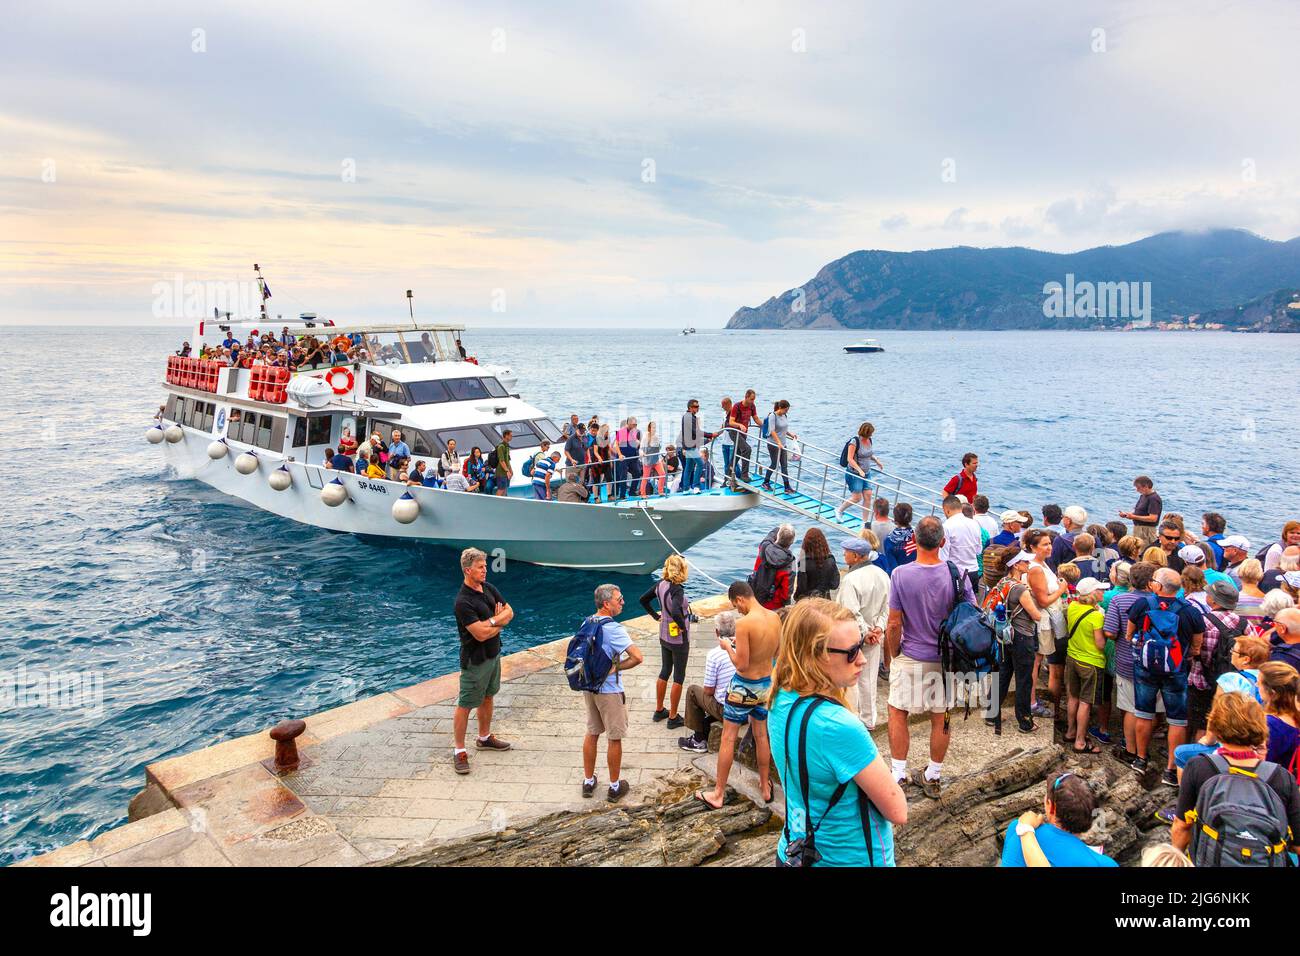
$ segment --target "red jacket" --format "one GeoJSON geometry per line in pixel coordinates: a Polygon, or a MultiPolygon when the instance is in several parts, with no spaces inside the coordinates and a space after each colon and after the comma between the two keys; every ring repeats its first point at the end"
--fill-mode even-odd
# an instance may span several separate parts
{"type": "MultiPolygon", "coordinates": [[[[788,567],[775,570],[775,582],[773,596],[767,601],[760,601],[761,606],[769,610],[775,611],[786,605],[789,601],[791,590],[791,575],[788,567]]],[[[757,572],[763,561],[762,549],[755,561],[753,571],[757,572]]]]}

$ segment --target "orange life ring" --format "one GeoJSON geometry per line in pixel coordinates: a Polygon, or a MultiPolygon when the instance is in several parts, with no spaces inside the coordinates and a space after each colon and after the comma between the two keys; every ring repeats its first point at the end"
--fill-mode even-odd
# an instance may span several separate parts
{"type": "Polygon", "coordinates": [[[352,371],[345,367],[334,367],[324,375],[324,380],[332,389],[335,395],[342,395],[352,390],[355,380],[352,371]],[[335,383],[334,376],[337,373],[342,373],[345,377],[346,384],[342,387],[335,383]]]}

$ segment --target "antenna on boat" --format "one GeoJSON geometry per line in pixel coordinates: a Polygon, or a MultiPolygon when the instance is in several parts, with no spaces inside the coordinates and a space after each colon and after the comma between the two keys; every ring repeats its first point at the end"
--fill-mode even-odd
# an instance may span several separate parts
{"type": "Polygon", "coordinates": [[[409,288],[406,292],[406,297],[408,300],[408,309],[413,322],[413,291],[409,288]]]}

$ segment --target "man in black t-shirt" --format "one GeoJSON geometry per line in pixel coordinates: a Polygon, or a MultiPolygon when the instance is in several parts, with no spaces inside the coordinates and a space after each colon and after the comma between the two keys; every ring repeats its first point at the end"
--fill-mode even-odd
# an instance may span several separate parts
{"type": "Polygon", "coordinates": [[[1152,480],[1147,475],[1140,475],[1134,481],[1134,487],[1140,497],[1132,512],[1120,512],[1119,516],[1133,522],[1133,534],[1147,544],[1154,543],[1163,508],[1162,498],[1155,492],[1152,480]]]}
{"type": "Polygon", "coordinates": [[[511,750],[511,743],[495,738],[490,729],[494,696],[500,688],[501,662],[500,632],[512,620],[514,612],[497,589],[486,581],[487,571],[486,553],[474,548],[462,551],[461,560],[464,581],[455,601],[454,610],[460,643],[459,695],[453,721],[454,744],[453,761],[456,774],[466,774],[470,771],[465,741],[470,709],[476,709],[478,728],[476,748],[482,750],[511,750]]]}

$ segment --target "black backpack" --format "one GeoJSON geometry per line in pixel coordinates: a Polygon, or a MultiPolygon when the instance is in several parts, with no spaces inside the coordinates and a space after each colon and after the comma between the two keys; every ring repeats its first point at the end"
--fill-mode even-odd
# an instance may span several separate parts
{"type": "Polygon", "coordinates": [[[488,469],[495,471],[499,466],[499,458],[495,446],[489,453],[486,458],[486,464],[488,469]]]}
{"type": "Polygon", "coordinates": [[[1235,669],[1231,662],[1231,658],[1236,639],[1245,633],[1246,625],[1240,617],[1237,624],[1230,628],[1216,615],[1208,611],[1203,611],[1203,616],[1209,619],[1218,630],[1218,638],[1211,656],[1208,661],[1202,656],[1201,660],[1207,682],[1212,685],[1220,676],[1235,669]]]}
{"type": "Polygon", "coordinates": [[[1189,855],[1196,867],[1289,867],[1287,848],[1293,837],[1289,829],[1287,809],[1282,799],[1269,783],[1276,774],[1286,774],[1286,768],[1263,760],[1252,770],[1232,766],[1218,752],[1206,755],[1217,772],[1201,786],[1193,815],[1189,855]]]}
{"type": "Polygon", "coordinates": [[[825,809],[815,824],[811,823],[811,813],[808,776],[807,743],[808,726],[813,712],[825,702],[840,706],[839,702],[819,695],[794,701],[787,717],[784,734],[785,748],[781,779],[784,790],[786,806],[784,832],[786,843],[786,858],[783,863],[778,859],[778,865],[789,868],[813,866],[822,858],[815,845],[815,835],[824,819],[843,796],[849,785],[856,790],[864,837],[870,866],[875,866],[873,845],[874,827],[870,817],[870,801],[852,779],[840,784],[831,796],[825,809]],[[805,822],[804,835],[795,841],[791,839],[789,824],[791,818],[789,781],[790,745],[790,729],[795,719],[795,710],[800,700],[811,700],[804,710],[800,723],[798,741],[799,787],[805,822]]]}

